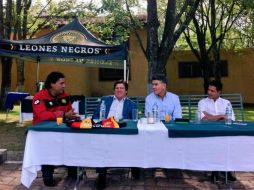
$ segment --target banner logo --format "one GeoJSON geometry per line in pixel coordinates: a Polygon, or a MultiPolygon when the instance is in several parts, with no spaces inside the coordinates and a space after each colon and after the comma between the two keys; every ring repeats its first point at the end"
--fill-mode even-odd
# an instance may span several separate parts
{"type": "Polygon", "coordinates": [[[75,44],[84,45],[87,39],[86,38],[82,33],[72,30],[68,30],[70,31],[61,32],[51,37],[50,41],[53,43],[62,43],[75,44]]]}

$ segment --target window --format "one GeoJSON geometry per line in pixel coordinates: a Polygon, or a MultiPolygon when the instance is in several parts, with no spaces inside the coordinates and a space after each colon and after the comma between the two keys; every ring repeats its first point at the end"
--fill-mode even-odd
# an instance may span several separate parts
{"type": "Polygon", "coordinates": [[[124,70],[122,69],[112,69],[104,68],[100,68],[99,71],[99,80],[102,81],[114,81],[119,80],[124,78],[124,70]]]}
{"type": "MultiPolygon", "coordinates": [[[[178,65],[178,74],[179,78],[195,78],[202,77],[202,74],[201,65],[199,62],[195,61],[191,61],[189,62],[179,62],[178,65]]],[[[222,60],[221,63],[221,76],[223,77],[227,77],[228,75],[228,64],[227,60],[222,60]]],[[[213,67],[214,63],[211,61],[210,60],[209,67],[209,76],[212,77],[213,77],[213,67]]]]}

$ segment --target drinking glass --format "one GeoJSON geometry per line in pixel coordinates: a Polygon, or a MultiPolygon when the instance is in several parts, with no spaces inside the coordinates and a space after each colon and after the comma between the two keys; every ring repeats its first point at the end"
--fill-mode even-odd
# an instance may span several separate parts
{"type": "Polygon", "coordinates": [[[135,121],[139,120],[138,119],[138,110],[136,109],[132,109],[132,119],[135,121]]]}
{"type": "Polygon", "coordinates": [[[201,112],[197,110],[195,114],[195,121],[196,123],[200,123],[201,121],[201,112]]]}
{"type": "Polygon", "coordinates": [[[57,125],[61,125],[63,122],[63,117],[57,117],[56,121],[57,123],[57,125]]]}
{"type": "Polygon", "coordinates": [[[170,122],[171,118],[171,115],[168,113],[166,113],[165,116],[165,122],[170,122]]]}
{"type": "Polygon", "coordinates": [[[161,122],[163,120],[165,120],[166,112],[167,111],[162,110],[160,113],[160,118],[161,122]]]}
{"type": "Polygon", "coordinates": [[[155,123],[155,119],[153,113],[154,112],[148,112],[147,115],[147,123],[151,124],[155,123]]]}

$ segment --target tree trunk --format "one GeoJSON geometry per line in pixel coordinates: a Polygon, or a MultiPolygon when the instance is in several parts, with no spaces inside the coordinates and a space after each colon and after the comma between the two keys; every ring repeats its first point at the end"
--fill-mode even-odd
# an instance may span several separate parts
{"type": "Polygon", "coordinates": [[[215,80],[220,81],[221,81],[221,65],[220,54],[220,50],[216,49],[217,50],[213,51],[214,63],[214,74],[215,80]]]}
{"type": "Polygon", "coordinates": [[[0,109],[5,109],[5,104],[7,93],[10,91],[11,87],[11,71],[12,63],[12,59],[7,57],[2,57],[1,59],[2,67],[2,71],[5,71],[3,72],[2,73],[2,77],[1,92],[0,105],[0,109]]]}
{"type": "Polygon", "coordinates": [[[0,0],[0,39],[2,39],[4,35],[4,31],[3,24],[4,26],[3,19],[3,0],[0,0]]]}
{"type": "MultiPolygon", "coordinates": [[[[31,0],[26,0],[22,3],[24,4],[22,8],[22,5],[21,0],[17,0],[16,4],[17,8],[16,10],[17,14],[20,18],[21,12],[23,9],[23,15],[22,20],[20,19],[17,20],[17,36],[19,40],[22,39],[26,39],[27,31],[27,12],[30,8],[31,4],[31,0]]],[[[24,83],[25,79],[24,74],[24,61],[17,59],[17,81],[16,90],[19,91],[24,91],[24,83]]]]}
{"type": "Polygon", "coordinates": [[[156,68],[157,63],[158,51],[158,31],[159,23],[157,13],[157,2],[154,0],[150,1],[147,1],[147,13],[148,11],[147,20],[147,50],[146,55],[148,62],[148,93],[152,92],[151,91],[151,83],[154,72],[156,68]]]}
{"type": "Polygon", "coordinates": [[[207,94],[208,86],[210,85],[208,85],[210,81],[209,68],[210,61],[208,57],[206,56],[207,57],[202,57],[203,61],[202,62],[202,70],[203,82],[204,94],[207,94]]]}
{"type": "Polygon", "coordinates": [[[25,79],[24,74],[24,61],[19,59],[16,60],[17,68],[17,80],[16,91],[24,92],[24,83],[25,79]]]}
{"type": "MultiPolygon", "coordinates": [[[[11,88],[11,75],[12,59],[7,57],[1,57],[2,69],[2,79],[1,90],[0,105],[0,109],[4,109],[5,107],[5,99],[6,101],[7,92],[9,92],[11,88]]],[[[4,29],[3,30],[3,38],[8,39],[9,39],[11,34],[12,12],[12,0],[7,0],[6,9],[6,14],[5,25],[8,26],[4,29]]],[[[0,19],[0,20],[4,18],[3,17],[0,19]]]]}

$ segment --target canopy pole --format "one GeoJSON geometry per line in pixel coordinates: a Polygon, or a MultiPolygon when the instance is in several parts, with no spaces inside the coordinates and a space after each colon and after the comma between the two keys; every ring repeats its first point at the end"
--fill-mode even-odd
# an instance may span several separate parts
{"type": "Polygon", "coordinates": [[[127,77],[126,75],[127,79],[127,84],[129,81],[129,74],[130,70],[128,65],[127,70],[127,77]]]}
{"type": "Polygon", "coordinates": [[[124,60],[124,81],[126,81],[126,69],[127,67],[126,60],[124,60]]]}
{"type": "Polygon", "coordinates": [[[36,77],[36,85],[38,83],[39,71],[39,61],[37,59],[37,64],[36,77]]]}

